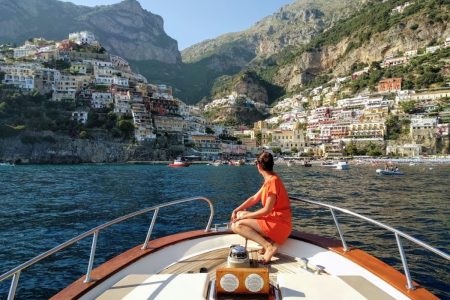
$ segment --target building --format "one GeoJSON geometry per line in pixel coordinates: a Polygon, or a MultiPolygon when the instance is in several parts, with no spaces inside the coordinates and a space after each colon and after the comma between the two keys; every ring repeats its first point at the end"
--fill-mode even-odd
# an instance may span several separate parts
{"type": "Polygon", "coordinates": [[[14,49],[13,51],[14,59],[17,59],[25,57],[33,56],[37,53],[38,49],[35,45],[26,44],[24,45],[14,49]]]}
{"type": "Polygon", "coordinates": [[[200,155],[203,160],[213,160],[218,159],[222,156],[222,152],[220,143],[214,135],[191,135],[189,140],[193,143],[196,154],[200,155]]]}
{"type": "Polygon", "coordinates": [[[86,124],[88,119],[88,112],[86,111],[76,111],[72,113],[72,120],[73,120],[81,124],[86,124]]]}
{"type": "Polygon", "coordinates": [[[447,37],[444,44],[445,47],[450,47],[450,37],[447,37]]]}
{"type": "Polygon", "coordinates": [[[405,52],[405,56],[408,58],[410,58],[414,57],[418,55],[418,50],[414,49],[416,50],[410,50],[405,52]]]}
{"type": "Polygon", "coordinates": [[[27,90],[29,91],[38,88],[38,80],[41,84],[50,82],[50,86],[53,81],[58,79],[61,74],[57,71],[43,68],[37,64],[16,64],[14,65],[7,65],[1,67],[1,71],[5,73],[2,83],[8,85],[12,85],[22,90],[27,90]]]}
{"type": "Polygon", "coordinates": [[[91,107],[97,109],[102,109],[106,108],[111,104],[113,103],[112,93],[97,92],[93,92],[92,94],[91,107]]]}
{"type": "Polygon", "coordinates": [[[168,116],[162,116],[154,115],[153,118],[154,118],[155,126],[157,130],[157,132],[165,132],[174,133],[178,132],[181,133],[185,127],[185,122],[182,117],[168,116]]]}
{"type": "Polygon", "coordinates": [[[92,32],[86,31],[82,31],[80,32],[70,33],[69,36],[69,40],[79,45],[83,45],[87,44],[89,45],[93,45],[97,43],[95,36],[92,32]]]}
{"type": "Polygon", "coordinates": [[[429,53],[433,53],[437,51],[442,47],[438,45],[436,46],[427,47],[425,52],[428,54],[429,53]]]}
{"type": "Polygon", "coordinates": [[[393,144],[391,145],[387,145],[386,150],[386,155],[392,155],[408,157],[417,157],[421,154],[422,150],[422,146],[417,144],[409,144],[399,145],[393,144]]]}
{"type": "Polygon", "coordinates": [[[349,137],[352,139],[356,139],[360,141],[363,140],[383,140],[386,131],[385,122],[369,122],[367,123],[355,123],[349,125],[349,137]]]}
{"type": "Polygon", "coordinates": [[[125,90],[121,91],[113,91],[114,105],[114,113],[119,114],[117,115],[131,114],[131,99],[130,92],[125,90]]]}
{"type": "Polygon", "coordinates": [[[76,90],[74,89],[68,89],[66,90],[53,90],[52,97],[52,101],[57,101],[55,102],[64,101],[75,101],[76,95],[76,90]]]}
{"type": "Polygon", "coordinates": [[[403,56],[401,57],[397,57],[385,58],[382,63],[381,66],[382,68],[386,68],[394,66],[401,65],[408,63],[408,58],[407,56],[403,56]]]}
{"type": "Polygon", "coordinates": [[[384,79],[379,81],[378,86],[378,91],[381,92],[394,92],[399,91],[401,90],[402,78],[387,78],[389,79],[384,79]]]}
{"type": "Polygon", "coordinates": [[[153,129],[152,122],[150,114],[143,103],[132,103],[131,109],[135,128],[135,137],[137,141],[141,142],[155,139],[156,135],[154,134],[153,129]]]}
{"type": "Polygon", "coordinates": [[[423,140],[432,139],[435,137],[436,129],[438,121],[436,117],[432,118],[419,116],[415,116],[411,118],[410,129],[410,135],[413,140],[421,141],[423,140]]]}

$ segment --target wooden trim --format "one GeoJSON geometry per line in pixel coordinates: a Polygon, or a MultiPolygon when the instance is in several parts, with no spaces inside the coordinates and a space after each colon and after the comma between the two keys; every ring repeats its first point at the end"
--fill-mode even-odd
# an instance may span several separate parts
{"type": "Polygon", "coordinates": [[[339,241],[307,233],[293,232],[290,237],[291,238],[307,242],[330,250],[340,255],[364,268],[394,287],[408,297],[412,299],[440,299],[425,288],[420,286],[418,283],[414,282],[415,290],[409,290],[406,286],[407,281],[405,276],[391,266],[385,263],[364,251],[351,247],[349,251],[345,252],[342,245],[339,241]]]}
{"type": "MultiPolygon", "coordinates": [[[[108,278],[141,258],[164,248],[182,241],[210,236],[228,234],[232,234],[232,231],[224,232],[206,232],[200,230],[176,234],[150,241],[146,250],[141,250],[142,245],[137,246],[111,259],[93,270],[91,276],[93,280],[89,283],[84,283],[85,275],[52,297],[51,300],[76,299],[82,296],[108,278]]],[[[416,289],[411,291],[406,288],[406,277],[401,273],[378,259],[359,249],[351,248],[347,253],[343,249],[340,242],[336,240],[308,233],[293,232],[290,237],[291,239],[303,241],[332,251],[342,256],[359,265],[382,279],[412,299],[439,299],[430,292],[416,283],[414,283],[416,289]]]]}

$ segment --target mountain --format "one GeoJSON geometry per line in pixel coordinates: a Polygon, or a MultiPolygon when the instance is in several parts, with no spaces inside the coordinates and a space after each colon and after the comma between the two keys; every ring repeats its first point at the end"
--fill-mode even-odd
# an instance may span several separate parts
{"type": "Polygon", "coordinates": [[[315,36],[331,26],[344,17],[348,16],[353,12],[358,9],[365,0],[298,0],[293,3],[280,8],[276,13],[263,19],[250,28],[241,32],[225,34],[215,39],[205,41],[190,47],[182,51],[183,62],[190,63],[214,57],[227,60],[230,65],[245,65],[255,58],[263,58],[279,52],[287,47],[294,47],[306,44],[315,36]],[[237,63],[232,61],[237,60],[237,63]]]}
{"type": "MultiPolygon", "coordinates": [[[[241,32],[226,34],[215,39],[207,40],[182,51],[182,63],[175,65],[162,64],[151,60],[132,62],[133,67],[152,81],[170,84],[175,87],[175,94],[188,103],[196,103],[200,100],[214,96],[211,92],[216,80],[222,76],[233,76],[246,68],[251,64],[264,59],[287,48],[294,48],[308,43],[311,39],[361,7],[367,0],[298,0],[293,3],[283,7],[271,16],[265,18],[250,28],[241,32]]],[[[279,96],[282,89],[274,88],[275,93],[269,92],[271,98],[279,96]]],[[[223,82],[238,82],[225,80],[223,82]]]]}
{"type": "Polygon", "coordinates": [[[105,48],[111,53],[135,60],[152,60],[169,64],[175,64],[181,60],[177,42],[168,36],[164,31],[162,18],[143,9],[137,0],[125,0],[117,4],[92,7],[78,6],[71,3],[54,0],[0,0],[0,44],[10,42],[21,44],[26,40],[33,37],[42,37],[48,39],[61,40],[68,37],[69,33],[87,30],[93,32],[105,48]]]}
{"type": "Polygon", "coordinates": [[[306,46],[282,51],[256,66],[257,74],[272,84],[283,87],[289,92],[294,92],[319,76],[333,77],[349,75],[358,68],[378,65],[387,57],[399,56],[410,50],[417,50],[424,53],[426,47],[436,45],[442,45],[450,34],[449,22],[450,18],[450,5],[448,1],[437,0],[419,1],[406,1],[387,0],[370,2],[356,13],[315,37],[306,46]]]}

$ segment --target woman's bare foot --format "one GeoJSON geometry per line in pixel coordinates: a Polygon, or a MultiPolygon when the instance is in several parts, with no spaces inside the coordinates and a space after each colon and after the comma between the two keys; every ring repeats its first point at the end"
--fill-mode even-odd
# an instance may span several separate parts
{"type": "Polygon", "coordinates": [[[263,255],[265,254],[265,250],[266,249],[262,248],[258,250],[258,254],[263,255]]]}
{"type": "Polygon", "coordinates": [[[264,257],[263,255],[263,257],[264,261],[268,263],[271,259],[274,254],[276,254],[276,253],[278,249],[278,246],[275,242],[265,249],[264,257]]]}

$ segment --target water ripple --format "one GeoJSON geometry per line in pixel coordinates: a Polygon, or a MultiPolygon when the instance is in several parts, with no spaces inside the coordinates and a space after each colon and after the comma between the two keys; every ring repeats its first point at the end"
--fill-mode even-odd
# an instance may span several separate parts
{"type": "MultiPolygon", "coordinates": [[[[0,249],[1,273],[91,228],[125,214],[172,200],[196,196],[206,196],[214,202],[216,223],[227,222],[234,207],[256,192],[263,180],[253,166],[237,167],[212,167],[195,165],[189,168],[175,169],[164,166],[130,165],[96,165],[50,166],[17,166],[13,168],[0,168],[0,249]]],[[[407,175],[400,177],[388,177],[376,176],[374,168],[367,166],[352,166],[349,171],[339,171],[315,166],[311,168],[277,166],[277,170],[291,194],[343,207],[385,223],[404,231],[446,252],[450,252],[450,194],[447,189],[450,176],[450,166],[433,166],[433,170],[423,166],[403,167],[407,175]]],[[[21,273],[17,299],[46,299],[68,284],[83,275],[86,269],[91,239],[86,239],[21,273]]],[[[359,220],[337,213],[348,243],[371,253],[402,271],[401,263],[393,234],[359,220]]],[[[404,245],[413,278],[443,298],[450,298],[450,268],[448,262],[404,240],[404,245]]],[[[116,225],[100,233],[96,258],[96,266],[132,246],[143,242],[152,214],[148,214],[116,225]]],[[[204,204],[161,209],[155,229],[154,238],[183,229],[199,229],[206,225],[207,217],[198,217],[209,210],[204,204]]],[[[339,238],[328,210],[300,203],[293,203],[294,213],[298,218],[293,225],[297,229],[335,238],[339,238]]],[[[10,281],[0,282],[0,299],[5,299],[10,281]]]]}

